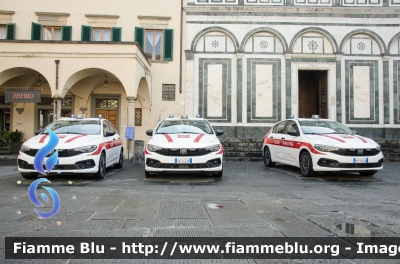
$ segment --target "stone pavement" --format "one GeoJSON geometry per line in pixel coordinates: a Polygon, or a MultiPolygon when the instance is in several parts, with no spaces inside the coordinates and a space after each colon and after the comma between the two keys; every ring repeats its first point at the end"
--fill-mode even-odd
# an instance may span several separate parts
{"type": "MultiPolygon", "coordinates": [[[[4,237],[9,236],[34,237],[39,236],[64,237],[100,236],[123,237],[320,237],[343,236],[400,236],[400,196],[399,192],[400,178],[400,162],[384,163],[384,169],[372,177],[362,177],[355,173],[333,174],[326,174],[311,178],[302,178],[298,168],[282,165],[271,168],[265,168],[262,162],[224,162],[224,175],[222,179],[215,179],[208,175],[165,175],[148,179],[144,177],[143,165],[126,162],[123,169],[108,169],[106,178],[100,181],[70,176],[47,177],[52,182],[46,185],[57,191],[61,200],[60,212],[50,219],[39,219],[33,210],[34,207],[27,196],[27,189],[32,181],[23,179],[12,165],[0,167],[0,254],[0,262],[15,263],[4,259],[4,237]]],[[[317,260],[290,261],[280,260],[170,260],[141,260],[134,263],[322,263],[317,260]]],[[[396,263],[396,261],[360,260],[324,260],[323,263],[396,263]]],[[[19,260],[20,263],[78,263],[90,261],[72,260],[41,261],[19,260]]],[[[113,261],[97,260],[101,263],[127,263],[127,260],[113,261]]]]}

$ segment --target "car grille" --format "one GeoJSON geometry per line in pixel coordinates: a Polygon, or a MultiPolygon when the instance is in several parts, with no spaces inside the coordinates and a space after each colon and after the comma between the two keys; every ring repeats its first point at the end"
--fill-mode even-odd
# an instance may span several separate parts
{"type": "Polygon", "coordinates": [[[337,168],[378,168],[382,166],[382,163],[361,163],[341,163],[339,164],[338,164],[337,168]]]}
{"type": "Polygon", "coordinates": [[[200,148],[196,149],[163,149],[155,152],[161,155],[168,156],[198,156],[205,155],[211,153],[210,151],[206,150],[203,148],[200,148]]]}
{"type": "Polygon", "coordinates": [[[337,151],[333,152],[333,153],[344,156],[374,156],[380,153],[380,151],[376,149],[339,149],[341,150],[337,151]],[[360,151],[362,150],[362,152],[360,151]]]}
{"type": "MultiPolygon", "coordinates": [[[[58,157],[70,157],[82,154],[82,152],[71,150],[73,149],[59,149],[58,152],[58,157]]],[[[28,151],[23,152],[25,153],[25,154],[33,157],[37,154],[38,150],[39,149],[32,149],[28,151]]],[[[47,155],[46,157],[52,156],[51,155],[55,152],[53,150],[52,152],[47,155]]]]}

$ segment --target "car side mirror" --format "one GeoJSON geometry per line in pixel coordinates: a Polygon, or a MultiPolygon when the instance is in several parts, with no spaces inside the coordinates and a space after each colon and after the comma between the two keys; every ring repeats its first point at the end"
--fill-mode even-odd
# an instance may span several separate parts
{"type": "Polygon", "coordinates": [[[148,136],[152,136],[153,134],[153,130],[151,129],[149,130],[147,130],[146,133],[148,136]]]}
{"type": "Polygon", "coordinates": [[[39,135],[41,133],[42,129],[40,129],[34,132],[36,133],[34,134],[39,135]]]}
{"type": "Polygon", "coordinates": [[[216,132],[216,136],[220,136],[224,134],[224,131],[219,129],[217,129],[216,132]]]}
{"type": "Polygon", "coordinates": [[[107,130],[106,133],[107,138],[109,136],[114,136],[115,134],[115,132],[110,130],[107,130]]]}
{"type": "Polygon", "coordinates": [[[287,133],[288,134],[292,136],[299,136],[299,133],[295,130],[288,130],[287,133]]]}

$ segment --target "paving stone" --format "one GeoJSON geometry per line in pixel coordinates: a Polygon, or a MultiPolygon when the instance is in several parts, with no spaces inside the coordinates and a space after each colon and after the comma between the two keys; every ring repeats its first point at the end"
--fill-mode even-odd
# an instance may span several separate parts
{"type": "Polygon", "coordinates": [[[160,202],[159,200],[140,200],[134,199],[136,200],[124,200],[117,206],[111,211],[105,211],[103,210],[95,214],[91,219],[97,220],[101,219],[105,220],[110,219],[108,220],[118,219],[122,220],[123,219],[155,219],[159,210],[160,202]]]}
{"type": "Polygon", "coordinates": [[[161,218],[188,218],[192,219],[197,218],[208,218],[207,214],[204,208],[202,203],[199,201],[163,201],[161,205],[160,211],[158,217],[161,218]]]}
{"type": "Polygon", "coordinates": [[[233,227],[246,226],[263,226],[267,224],[262,218],[252,211],[241,202],[239,201],[218,201],[203,201],[203,203],[206,208],[208,214],[215,227],[233,227]],[[215,204],[223,207],[220,209],[213,209],[209,207],[209,204],[215,204]]]}

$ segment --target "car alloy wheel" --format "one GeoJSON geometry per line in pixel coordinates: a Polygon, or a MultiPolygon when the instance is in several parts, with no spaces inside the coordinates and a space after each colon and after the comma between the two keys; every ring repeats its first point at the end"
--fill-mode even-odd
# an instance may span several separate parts
{"type": "Polygon", "coordinates": [[[306,177],[313,176],[316,174],[314,170],[313,171],[313,166],[312,159],[310,155],[307,151],[305,151],[300,154],[300,168],[302,175],[306,177]]]}
{"type": "Polygon", "coordinates": [[[268,147],[267,146],[264,150],[263,161],[264,161],[264,165],[267,167],[272,167],[276,164],[273,162],[272,163],[271,155],[270,151],[268,147]]]}
{"type": "Polygon", "coordinates": [[[99,159],[99,168],[97,172],[97,174],[96,172],[94,176],[96,177],[95,178],[99,179],[103,179],[105,177],[106,167],[106,158],[104,153],[102,153],[99,159]]]}

